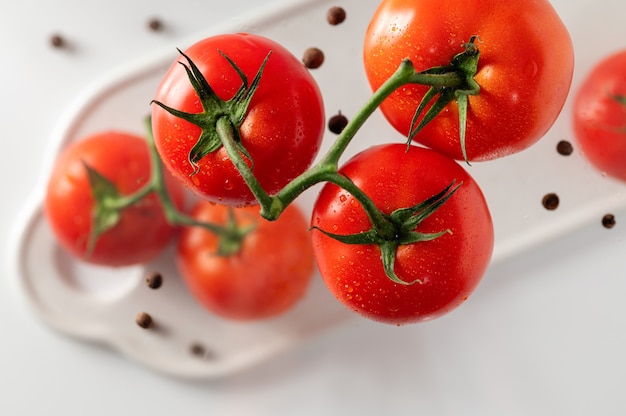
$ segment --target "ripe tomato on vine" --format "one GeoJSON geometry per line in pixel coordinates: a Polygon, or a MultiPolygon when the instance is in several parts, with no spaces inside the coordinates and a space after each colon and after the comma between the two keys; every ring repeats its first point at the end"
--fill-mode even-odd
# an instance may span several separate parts
{"type": "Polygon", "coordinates": [[[321,274],[330,291],[347,307],[372,320],[399,325],[430,320],[454,309],[468,298],[480,281],[490,261],[494,242],[493,226],[488,206],[478,185],[462,166],[453,160],[432,150],[413,146],[408,151],[403,144],[388,144],[373,147],[355,155],[339,171],[365,193],[393,226],[388,236],[374,230],[371,217],[354,195],[333,184],[326,184],[316,201],[312,215],[312,238],[316,257],[321,274]]]}
{"type": "Polygon", "coordinates": [[[173,63],[163,78],[156,92],[152,113],[154,138],[159,153],[166,167],[188,187],[203,198],[222,204],[240,206],[256,204],[255,198],[232,162],[220,139],[220,135],[228,134],[266,192],[272,195],[309,167],[319,150],[325,127],[325,118],[322,96],[316,82],[302,62],[280,44],[260,35],[239,33],[214,36],[199,41],[182,52],[181,58],[173,63]]]}
{"type": "Polygon", "coordinates": [[[257,320],[273,317],[284,313],[296,306],[305,296],[314,271],[314,260],[305,217],[296,205],[290,205],[276,222],[269,222],[260,217],[258,207],[231,208],[204,201],[198,201],[191,212],[192,217],[199,221],[221,225],[232,232],[219,235],[198,227],[187,227],[183,229],[177,244],[176,256],[178,267],[185,283],[196,300],[209,311],[222,317],[238,320],[257,320]]]}
{"type": "Polygon", "coordinates": [[[370,22],[364,39],[363,56],[366,76],[375,91],[391,76],[402,61],[409,58],[417,71],[431,78],[440,78],[428,85],[413,84],[400,86],[379,106],[391,125],[405,136],[458,160],[481,161],[494,159],[522,151],[543,137],[560,114],[571,85],[574,61],[573,45],[566,27],[548,0],[502,1],[498,0],[464,1],[450,0],[382,0],[370,22]]]}
{"type": "MultiPolygon", "coordinates": [[[[65,148],[56,161],[48,181],[47,190],[44,201],[44,208],[47,219],[60,244],[73,255],[87,262],[109,266],[122,266],[146,262],[161,253],[174,236],[177,228],[167,220],[162,202],[156,193],[150,192],[132,203],[119,205],[120,201],[127,200],[149,186],[152,179],[150,152],[145,139],[134,134],[117,131],[105,131],[88,136],[65,148]]],[[[184,193],[182,185],[170,175],[165,175],[164,183],[175,207],[182,208],[184,201],[184,193]]]]}

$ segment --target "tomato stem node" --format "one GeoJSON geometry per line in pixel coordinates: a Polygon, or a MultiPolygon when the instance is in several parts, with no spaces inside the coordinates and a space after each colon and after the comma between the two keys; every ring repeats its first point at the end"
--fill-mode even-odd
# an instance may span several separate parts
{"type": "Polygon", "coordinates": [[[469,105],[469,96],[480,94],[480,87],[474,78],[478,69],[479,49],[474,41],[479,40],[478,36],[472,36],[468,42],[463,44],[464,51],[454,56],[450,64],[446,66],[436,67],[415,74],[415,84],[430,85],[429,89],[422,99],[412,119],[407,140],[407,147],[417,134],[445,108],[453,100],[457,101],[459,120],[459,134],[461,148],[464,160],[469,164],[466,147],[467,114],[469,105]],[[430,75],[438,77],[443,77],[454,73],[460,81],[458,85],[441,85],[437,83],[432,83],[421,75],[430,75]],[[427,109],[428,104],[432,105],[427,109]]]}
{"type": "MultiPolygon", "coordinates": [[[[409,208],[401,208],[394,211],[388,216],[381,213],[379,217],[370,215],[370,219],[373,225],[370,230],[354,234],[342,235],[328,232],[317,227],[312,227],[327,236],[345,244],[366,245],[378,245],[381,251],[381,256],[385,273],[393,282],[403,285],[410,285],[422,282],[418,279],[411,281],[405,281],[396,274],[395,267],[396,252],[399,246],[435,240],[447,234],[452,234],[449,229],[431,233],[423,233],[416,230],[423,221],[439,209],[461,187],[462,183],[458,184],[454,181],[440,192],[425,200],[409,208]],[[392,234],[383,234],[379,230],[389,230],[380,224],[381,222],[392,227],[392,234]]],[[[371,210],[367,209],[368,215],[371,210]]]]}

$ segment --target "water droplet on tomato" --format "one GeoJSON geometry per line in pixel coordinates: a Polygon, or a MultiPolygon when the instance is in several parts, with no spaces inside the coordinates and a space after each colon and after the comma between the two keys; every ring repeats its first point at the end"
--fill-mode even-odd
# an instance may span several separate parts
{"type": "Polygon", "coordinates": [[[228,190],[232,190],[233,188],[233,183],[231,181],[227,180],[225,180],[224,185],[224,189],[228,190]]]}
{"type": "Polygon", "coordinates": [[[346,195],[345,194],[341,194],[339,198],[340,202],[345,203],[347,199],[346,195]]]}

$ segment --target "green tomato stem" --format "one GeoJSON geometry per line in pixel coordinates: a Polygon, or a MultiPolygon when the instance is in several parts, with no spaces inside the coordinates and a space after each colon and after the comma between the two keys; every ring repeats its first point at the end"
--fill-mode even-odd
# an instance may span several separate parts
{"type": "MultiPolygon", "coordinates": [[[[170,195],[165,183],[162,164],[155,145],[151,127],[151,121],[148,116],[145,121],[147,134],[147,141],[150,159],[151,171],[150,180],[136,191],[130,194],[103,198],[100,209],[109,212],[120,212],[138,202],[152,193],[157,195],[161,204],[166,220],[172,225],[195,227],[201,227],[219,236],[219,245],[218,254],[226,256],[234,254],[239,251],[244,237],[254,229],[254,225],[242,228],[237,225],[233,212],[229,213],[229,219],[225,225],[221,225],[197,220],[190,216],[178,210],[170,195]]],[[[102,232],[97,232],[96,238],[102,232]]]]}
{"type": "Polygon", "coordinates": [[[254,229],[256,225],[241,227],[236,223],[234,213],[231,209],[227,223],[222,225],[199,221],[178,210],[170,195],[165,183],[161,161],[156,148],[152,134],[150,118],[146,118],[147,142],[150,161],[150,180],[131,194],[121,195],[117,190],[114,184],[90,166],[85,163],[95,203],[92,213],[92,227],[88,239],[86,252],[88,256],[92,253],[98,238],[104,233],[113,227],[120,221],[122,212],[151,194],[156,194],[159,200],[167,222],[172,225],[201,227],[219,236],[217,255],[227,256],[235,254],[240,250],[244,237],[254,229]]]}
{"type": "Polygon", "coordinates": [[[414,66],[410,60],[404,59],[397,69],[374,93],[344,129],[326,155],[320,163],[325,163],[336,166],[340,158],[356,133],[388,96],[401,87],[408,84],[419,84],[442,88],[444,87],[453,88],[459,87],[464,81],[464,77],[455,72],[436,74],[416,72],[414,66]]]}
{"type": "Polygon", "coordinates": [[[366,195],[347,178],[342,175],[337,174],[339,160],[358,131],[387,97],[399,88],[405,85],[415,83],[439,87],[447,87],[454,88],[462,85],[465,79],[461,74],[454,72],[439,74],[422,73],[416,72],[411,60],[404,60],[393,74],[374,93],[345,127],[324,157],[315,165],[294,179],[282,189],[270,201],[260,201],[262,209],[261,214],[264,218],[272,220],[277,218],[285,207],[298,197],[304,191],[318,183],[325,181],[333,182],[347,190],[362,204],[377,231],[383,236],[390,236],[393,232],[391,223],[384,216],[367,195],[366,195]]]}
{"type": "Polygon", "coordinates": [[[348,178],[338,172],[339,160],[358,131],[389,95],[404,85],[415,83],[437,87],[459,87],[465,80],[464,76],[455,72],[436,74],[416,72],[411,60],[404,60],[392,75],[368,100],[342,131],[325,156],[316,164],[292,180],[275,195],[270,197],[255,177],[252,169],[248,164],[239,150],[234,127],[229,119],[225,117],[219,119],[216,128],[219,136],[231,160],[240,173],[261,207],[260,215],[267,220],[276,220],[288,205],[309,188],[321,182],[332,182],[346,190],[360,202],[376,230],[383,239],[394,239],[396,231],[394,225],[375,205],[369,197],[348,178]]]}
{"type": "Polygon", "coordinates": [[[350,193],[353,197],[359,201],[366,213],[374,229],[381,239],[390,241],[397,238],[397,231],[393,222],[378,208],[367,194],[363,191],[346,176],[339,173],[328,174],[324,179],[328,182],[334,183],[350,193]]]}
{"type": "Polygon", "coordinates": [[[241,154],[236,138],[235,128],[228,117],[222,117],[217,120],[216,129],[219,138],[228,154],[230,159],[237,169],[257,200],[262,207],[267,207],[271,206],[273,202],[272,198],[263,188],[253,173],[252,170],[241,154]]]}
{"type": "Polygon", "coordinates": [[[107,208],[113,210],[122,210],[138,202],[147,196],[154,191],[154,185],[152,180],[145,184],[140,188],[131,194],[126,195],[113,198],[108,198],[103,201],[103,205],[107,208]]]}
{"type": "Polygon", "coordinates": [[[249,228],[240,229],[234,222],[233,218],[224,226],[197,220],[190,216],[178,210],[171,198],[167,189],[163,175],[163,171],[162,164],[155,145],[151,125],[151,120],[148,116],[145,122],[152,170],[150,183],[145,186],[150,191],[154,192],[158,195],[162,205],[163,210],[169,223],[173,225],[188,226],[197,226],[205,229],[220,236],[220,254],[224,255],[233,254],[238,251],[239,246],[244,236],[248,234],[253,229],[249,228]],[[222,244],[225,240],[229,244],[222,244]],[[228,247],[228,249],[223,249],[223,247],[228,247]]]}

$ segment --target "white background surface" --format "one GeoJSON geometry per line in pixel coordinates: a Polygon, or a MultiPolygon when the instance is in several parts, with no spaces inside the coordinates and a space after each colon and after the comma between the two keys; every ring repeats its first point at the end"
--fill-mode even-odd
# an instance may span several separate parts
{"type": "MultiPolygon", "coordinates": [[[[3,270],[0,282],[0,414],[13,415],[65,414],[70,415],[151,414],[305,415],[334,414],[525,415],[558,415],[620,414],[625,411],[626,337],[626,279],[624,267],[626,212],[614,212],[619,225],[608,231],[596,223],[491,269],[479,289],[461,309],[432,323],[399,328],[359,321],[342,326],[277,359],[241,374],[206,382],[191,382],[167,378],[144,368],[110,350],[65,337],[45,326],[32,314],[7,266],[6,255],[15,218],[43,173],[41,163],[48,149],[47,137],[68,104],[91,82],[129,60],[192,34],[221,19],[237,19],[249,8],[261,7],[258,2],[241,0],[228,3],[186,0],[173,4],[165,1],[99,2],[29,0],[0,6],[0,72],[0,159],[2,192],[0,249],[3,270]],[[49,47],[49,36],[58,32],[71,43],[66,51],[49,47]],[[167,27],[157,34],[145,27],[150,17],[159,17],[167,27]]],[[[610,14],[602,18],[607,27],[622,23],[610,14]]]]}

